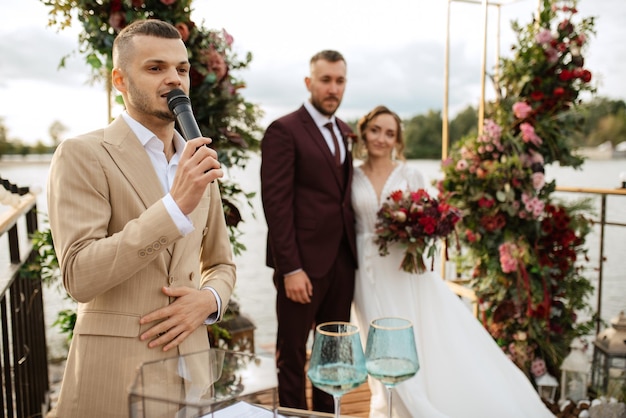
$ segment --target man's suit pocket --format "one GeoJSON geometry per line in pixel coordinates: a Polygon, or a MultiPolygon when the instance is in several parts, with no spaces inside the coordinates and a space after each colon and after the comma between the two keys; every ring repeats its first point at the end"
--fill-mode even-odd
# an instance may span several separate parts
{"type": "Polygon", "coordinates": [[[81,313],[74,329],[74,334],[114,336],[129,337],[138,337],[140,333],[139,315],[115,313],[103,311],[87,311],[81,313]]]}

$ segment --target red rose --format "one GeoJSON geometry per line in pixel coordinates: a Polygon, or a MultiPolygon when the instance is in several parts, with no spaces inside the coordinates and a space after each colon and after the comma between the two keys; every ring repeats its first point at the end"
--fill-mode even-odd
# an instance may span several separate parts
{"type": "Polygon", "coordinates": [[[569,81],[573,76],[572,72],[571,71],[567,69],[563,69],[560,73],[559,75],[559,79],[562,81],[569,81]]]}
{"type": "Polygon", "coordinates": [[[591,72],[587,70],[583,70],[583,72],[580,78],[585,82],[589,82],[591,80],[592,76],[591,72]]]}

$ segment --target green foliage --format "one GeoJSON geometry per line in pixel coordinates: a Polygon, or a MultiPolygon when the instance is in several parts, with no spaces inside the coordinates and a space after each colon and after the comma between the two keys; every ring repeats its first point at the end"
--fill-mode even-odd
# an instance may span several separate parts
{"type": "Polygon", "coordinates": [[[563,166],[579,167],[583,161],[574,154],[570,139],[579,126],[582,113],[577,111],[581,92],[594,90],[590,83],[591,73],[583,67],[582,51],[589,33],[593,33],[593,18],[574,22],[576,11],[574,1],[544,0],[539,19],[524,26],[512,24],[519,35],[514,57],[502,59],[501,99],[487,106],[488,115],[480,133],[465,136],[452,147],[450,158],[443,162],[444,179],[440,185],[442,196],[463,213],[459,234],[467,252],[460,261],[479,300],[483,324],[511,359],[527,374],[534,358],[543,358],[552,374],[559,375],[558,370],[573,338],[586,335],[593,329],[593,318],[579,322],[579,313],[592,315],[588,300],[594,288],[584,274],[586,255],[585,241],[592,222],[584,215],[592,209],[589,201],[559,202],[552,195],[555,189],[555,182],[545,183],[544,164],[557,163],[563,166]]]}
{"type": "Polygon", "coordinates": [[[406,141],[405,156],[410,159],[437,159],[441,158],[441,149],[442,135],[441,131],[442,121],[440,112],[431,110],[425,115],[419,115],[414,117],[407,122],[405,128],[405,135],[406,141]]]}
{"type": "Polygon", "coordinates": [[[455,118],[451,120],[449,128],[449,139],[451,146],[457,142],[463,137],[469,135],[477,135],[478,115],[476,108],[469,106],[457,114],[455,118]]]}

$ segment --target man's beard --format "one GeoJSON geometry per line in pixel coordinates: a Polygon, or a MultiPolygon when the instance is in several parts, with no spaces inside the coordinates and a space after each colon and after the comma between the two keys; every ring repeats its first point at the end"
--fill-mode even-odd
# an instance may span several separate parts
{"type": "Polygon", "coordinates": [[[335,113],[339,106],[341,102],[339,99],[335,99],[337,100],[335,107],[329,112],[324,106],[323,100],[317,100],[316,98],[312,97],[311,99],[311,103],[313,106],[315,108],[322,114],[326,116],[330,117],[335,113]]]}
{"type": "Polygon", "coordinates": [[[133,100],[133,104],[136,109],[145,114],[156,117],[160,119],[168,122],[172,122],[176,121],[176,117],[169,109],[166,111],[155,109],[150,105],[150,100],[147,94],[138,89],[135,88],[133,83],[130,83],[128,89],[129,87],[129,93],[133,100]]]}

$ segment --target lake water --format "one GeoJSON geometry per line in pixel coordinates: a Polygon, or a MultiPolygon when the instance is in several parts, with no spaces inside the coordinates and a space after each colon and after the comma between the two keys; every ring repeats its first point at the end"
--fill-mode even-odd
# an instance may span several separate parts
{"type": "MultiPolygon", "coordinates": [[[[250,318],[256,326],[255,345],[257,352],[272,352],[276,336],[275,293],[272,281],[272,270],[265,266],[265,250],[266,226],[260,201],[259,156],[254,156],[246,169],[235,169],[227,174],[247,192],[256,191],[257,195],[251,201],[252,209],[245,204],[239,204],[245,221],[240,225],[243,235],[241,239],[248,249],[240,256],[236,257],[238,277],[234,295],[240,304],[242,313],[250,318]]],[[[602,318],[607,322],[626,309],[626,242],[624,238],[626,227],[607,226],[605,232],[605,261],[603,267],[603,279],[602,318]]],[[[591,160],[586,162],[582,170],[557,167],[547,167],[546,176],[548,180],[556,179],[558,186],[613,189],[620,186],[619,174],[626,171],[626,159],[616,160],[591,160]]],[[[49,167],[48,159],[31,158],[27,160],[0,160],[0,177],[20,186],[30,186],[32,191],[37,191],[37,204],[42,216],[39,226],[44,226],[43,215],[47,213],[45,190],[49,167]]],[[[60,289],[46,288],[44,294],[46,322],[49,329],[47,336],[51,356],[62,357],[65,352],[65,340],[52,325],[60,309],[73,307],[72,303],[64,298],[60,289]]],[[[626,223],[626,196],[607,196],[606,219],[611,222],[626,223]]],[[[599,248],[599,230],[597,226],[588,237],[590,264],[588,276],[596,285],[599,248]]],[[[442,178],[438,160],[411,160],[410,164],[419,168],[429,181],[442,178]]],[[[569,193],[557,193],[565,199],[577,199],[582,196],[569,193]]],[[[599,208],[601,198],[597,197],[593,199],[599,208]]],[[[595,296],[591,306],[596,307],[595,296]]],[[[8,208],[0,206],[0,212],[8,208]]]]}

